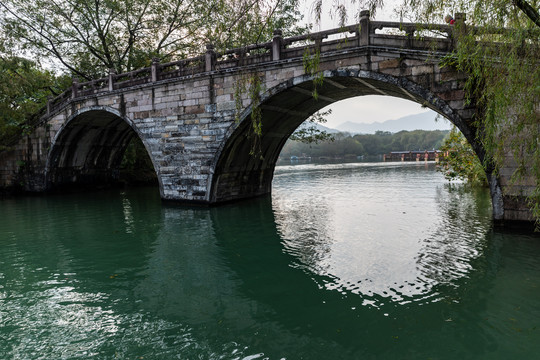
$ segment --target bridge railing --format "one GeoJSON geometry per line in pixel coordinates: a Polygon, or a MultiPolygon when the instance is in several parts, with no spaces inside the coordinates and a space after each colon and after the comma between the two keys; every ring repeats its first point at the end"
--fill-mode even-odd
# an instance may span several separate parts
{"type": "MultiPolygon", "coordinates": [[[[374,45],[385,45],[407,47],[414,47],[414,37],[419,38],[415,33],[421,30],[429,29],[437,34],[452,38],[452,27],[445,25],[422,24],[393,22],[369,21],[369,11],[363,11],[359,24],[297,36],[283,38],[281,30],[275,30],[273,41],[222,51],[216,53],[211,45],[207,46],[206,54],[192,58],[160,64],[158,59],[154,59],[151,66],[126,73],[116,74],[111,70],[109,76],[85,82],[79,82],[75,78],[71,88],[57,97],[50,100],[47,106],[47,112],[51,113],[72,99],[111,91],[162,80],[172,79],[217,70],[225,70],[245,66],[302,57],[306,51],[313,52],[318,51],[322,53],[356,47],[374,45]],[[382,29],[392,29],[402,33],[393,33],[379,34],[375,32],[382,29]]],[[[440,50],[448,50],[448,44],[444,44],[440,50]]],[[[423,37],[422,42],[426,42],[433,39],[423,37]]]]}
{"type": "Polygon", "coordinates": [[[71,89],[67,89],[59,95],[53,98],[49,98],[47,103],[46,110],[46,114],[49,114],[53,112],[61,107],[67,102],[71,99],[72,95],[71,94],[71,89]]]}
{"type": "Polygon", "coordinates": [[[151,82],[152,66],[144,68],[125,73],[120,74],[116,74],[111,70],[107,83],[108,90],[113,90],[125,88],[133,86],[145,84],[151,82]]]}
{"type": "MultiPolygon", "coordinates": [[[[362,11],[359,24],[297,36],[283,38],[281,30],[275,30],[272,41],[219,52],[215,51],[212,45],[208,45],[205,54],[197,57],[166,63],[159,63],[159,59],[153,59],[151,66],[122,74],[116,74],[111,70],[108,77],[85,82],[74,79],[72,87],[57,97],[50,100],[47,106],[48,115],[73,99],[103,93],[158,81],[171,79],[214,71],[220,71],[257,64],[303,57],[306,52],[313,53],[318,50],[322,53],[339,51],[366,46],[375,46],[444,51],[451,51],[454,27],[440,24],[425,24],[394,22],[371,21],[369,11],[362,11]]],[[[464,22],[464,17],[456,16],[456,20],[464,22]]]]}
{"type": "MultiPolygon", "coordinates": [[[[456,25],[430,24],[377,21],[371,21],[369,11],[362,11],[359,24],[297,36],[283,38],[281,30],[275,30],[272,41],[219,52],[215,52],[213,46],[209,45],[204,55],[178,61],[162,63],[157,59],[153,59],[151,66],[126,73],[117,74],[111,69],[107,77],[86,82],[80,82],[75,78],[71,87],[59,95],[48,100],[47,106],[25,123],[27,129],[35,128],[47,120],[48,116],[61,108],[74,99],[109,92],[134,86],[158,81],[179,78],[214,71],[224,71],[240,67],[268,62],[300,58],[307,52],[311,54],[318,50],[322,53],[339,51],[367,46],[376,47],[384,47],[447,52],[452,51],[456,40],[456,31],[471,32],[478,35],[477,41],[483,41],[486,36],[515,31],[514,29],[466,27],[464,14],[456,14],[456,25]]],[[[538,32],[530,32],[529,37],[533,40],[538,38],[538,32]]],[[[496,40],[489,38],[490,46],[499,46],[492,43],[496,40]]],[[[8,145],[14,144],[18,139],[14,138],[8,145]]]]}
{"type": "Polygon", "coordinates": [[[186,76],[195,75],[193,74],[204,72],[205,62],[204,64],[205,57],[203,56],[193,58],[160,64],[157,65],[156,74],[156,80],[162,80],[176,78],[186,76]]]}

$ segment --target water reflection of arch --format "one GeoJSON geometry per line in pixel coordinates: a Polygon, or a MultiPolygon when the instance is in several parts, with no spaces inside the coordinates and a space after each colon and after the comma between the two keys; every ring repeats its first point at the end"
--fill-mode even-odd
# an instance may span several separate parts
{"type": "Polygon", "coordinates": [[[64,249],[63,253],[76,260],[78,267],[87,267],[93,270],[102,271],[109,276],[113,268],[126,268],[144,266],[141,262],[141,254],[149,250],[158,232],[158,228],[147,225],[159,222],[161,201],[159,197],[157,188],[150,187],[129,191],[106,190],[97,194],[92,192],[77,194],[68,198],[60,195],[43,198],[42,202],[43,210],[39,211],[40,217],[44,217],[47,229],[43,231],[45,237],[60,241],[64,249]],[[99,256],[100,260],[111,267],[106,267],[101,262],[103,269],[95,269],[93,257],[99,256]],[[119,254],[124,256],[117,258],[119,254]]]}
{"type": "MultiPolygon", "coordinates": [[[[445,302],[398,305],[378,296],[379,308],[361,306],[365,296],[320,288],[318,284],[334,281],[330,276],[318,276],[307,269],[293,265],[300,260],[285,250],[282,239],[276,227],[275,209],[268,198],[219,208],[161,208],[158,195],[135,199],[129,196],[111,196],[99,215],[91,215],[91,203],[104,201],[86,195],[84,201],[70,203],[68,213],[79,213],[80,219],[65,219],[79,224],[76,231],[60,224],[54,225],[58,248],[67,262],[58,266],[76,274],[77,282],[71,292],[83,294],[90,310],[101,295],[115,300],[110,313],[92,319],[105,327],[131,325],[129,317],[125,318],[122,309],[135,309],[144,319],[135,319],[134,325],[148,325],[161,335],[166,333],[171,339],[207,346],[211,349],[189,349],[204,355],[236,350],[244,356],[262,353],[271,358],[293,357],[297,354],[312,359],[326,359],[336,354],[341,358],[396,358],[412,349],[418,349],[418,343],[439,344],[440,352],[453,355],[480,354],[494,344],[494,335],[479,323],[465,325],[475,332],[465,343],[456,343],[461,328],[444,321],[455,316],[445,302]],[[100,257],[99,266],[93,264],[94,259],[89,253],[100,257]],[[124,280],[125,271],[136,273],[124,280]],[[113,271],[118,271],[118,278],[110,278],[113,271]],[[96,216],[100,221],[101,229],[96,228],[96,216]],[[140,237],[132,237],[130,231],[138,233],[140,237]],[[399,344],[391,337],[399,335],[399,344]],[[109,236],[103,238],[103,227],[109,236]],[[85,268],[88,273],[76,272],[85,268]],[[130,245],[130,238],[138,243],[130,245]]],[[[485,272],[477,271],[454,291],[461,301],[455,307],[470,307],[470,315],[484,311],[487,298],[470,296],[468,290],[478,286],[491,287],[492,283],[485,272]]],[[[498,256],[489,245],[477,261],[485,261],[484,256],[498,256]]],[[[40,212],[53,216],[56,210],[52,207],[40,212]]],[[[43,199],[51,206],[56,197],[43,199]]],[[[137,332],[127,329],[125,333],[137,337],[137,332]]],[[[170,345],[170,350],[183,351],[170,345]]]]}
{"type": "Polygon", "coordinates": [[[490,199],[486,189],[480,189],[470,188],[461,184],[448,184],[438,190],[437,202],[438,206],[445,215],[441,217],[441,222],[430,235],[423,240],[422,253],[417,257],[417,262],[427,283],[450,284],[467,275],[472,269],[471,262],[481,257],[487,246],[487,238],[492,226],[491,222],[490,199]]]}
{"type": "MultiPolygon", "coordinates": [[[[445,301],[405,304],[401,305],[379,295],[368,296],[327,289],[322,284],[334,281],[330,276],[320,276],[301,266],[295,266],[300,260],[283,248],[283,241],[276,227],[275,215],[270,199],[258,199],[246,203],[209,209],[164,208],[162,226],[149,260],[149,265],[136,289],[136,296],[147,310],[189,326],[193,338],[219,346],[225,341],[235,342],[243,355],[263,353],[270,358],[279,358],[298,354],[317,359],[337,354],[344,358],[371,358],[374,346],[381,351],[375,355],[390,358],[398,353],[405,354],[425,336],[432,343],[444,343],[446,338],[456,339],[457,334],[451,332],[432,334],[434,320],[447,310],[445,301]],[[401,344],[396,345],[390,335],[401,327],[401,344]],[[365,298],[377,303],[377,307],[363,306],[365,298]],[[418,323],[425,324],[425,332],[418,333],[418,323]],[[406,334],[410,329],[415,329],[415,334],[406,334]]],[[[480,353],[492,343],[484,328],[478,325],[475,352],[480,353]]],[[[465,348],[450,343],[448,348],[441,346],[441,351],[462,354],[465,348]]],[[[473,299],[477,310],[482,308],[485,299],[473,299]]],[[[463,297],[470,301],[466,293],[458,290],[463,297]]],[[[484,281],[481,275],[476,281],[484,281]]]]}
{"type": "MultiPolygon", "coordinates": [[[[482,252],[473,261],[480,264],[466,277],[455,282],[456,287],[449,290],[446,298],[434,303],[396,305],[390,302],[378,309],[360,306],[359,296],[320,289],[316,286],[320,280],[332,281],[290,265],[298,259],[283,251],[282,240],[276,230],[274,213],[268,200],[214,209],[161,208],[159,197],[154,193],[144,197],[124,194],[95,199],[91,194],[65,204],[57,197],[37,198],[19,207],[8,201],[0,210],[8,231],[21,236],[19,256],[32,257],[41,256],[43,269],[32,267],[16,269],[35,277],[38,271],[50,271],[54,278],[44,285],[55,297],[47,313],[70,319],[86,316],[95,330],[116,332],[113,344],[100,338],[90,345],[122,351],[127,344],[137,348],[142,345],[153,349],[156,339],[161,340],[169,354],[181,355],[188,345],[208,358],[238,350],[238,356],[264,352],[270,358],[303,356],[312,359],[329,359],[335,354],[344,359],[419,357],[466,358],[492,355],[514,354],[508,345],[497,344],[502,334],[518,340],[519,353],[525,353],[522,348],[535,332],[519,333],[508,318],[512,311],[528,318],[534,309],[516,301],[500,306],[506,299],[493,300],[497,292],[516,279],[515,271],[524,265],[521,258],[513,258],[511,267],[501,261],[501,247],[511,248],[524,245],[514,239],[505,243],[498,232],[480,244],[482,252]],[[11,223],[22,210],[34,216],[14,227],[11,223]],[[94,203],[104,204],[98,214],[91,212],[94,203]],[[26,236],[37,236],[38,242],[29,241],[26,236]],[[120,271],[117,278],[109,278],[113,271],[120,271]],[[194,288],[196,301],[188,300],[194,288]],[[30,222],[44,232],[32,230],[30,222]],[[515,305],[525,306],[521,311],[515,305]],[[113,302],[100,302],[107,298],[113,302]],[[70,313],[69,308],[79,309],[70,313]]],[[[61,344],[81,333],[80,322],[70,322],[50,329],[51,344],[61,344]]],[[[467,220],[468,210],[453,206],[453,227],[467,220]]],[[[17,324],[31,327],[32,314],[18,311],[28,321],[17,324]]],[[[451,205],[462,196],[459,192],[443,201],[451,205]]],[[[470,203],[469,209],[486,205],[470,203]]],[[[185,358],[196,357],[189,351],[185,358]]]]}

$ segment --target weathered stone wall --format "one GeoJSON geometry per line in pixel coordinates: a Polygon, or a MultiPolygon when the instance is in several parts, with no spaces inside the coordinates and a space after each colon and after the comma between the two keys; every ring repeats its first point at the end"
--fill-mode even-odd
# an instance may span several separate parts
{"type": "Polygon", "coordinates": [[[534,221],[532,214],[528,205],[528,196],[531,195],[536,186],[536,180],[530,175],[517,179],[512,179],[512,176],[519,167],[511,153],[507,153],[505,157],[505,165],[499,170],[499,181],[501,188],[504,207],[504,216],[502,220],[509,221],[534,221]]]}
{"type": "Polygon", "coordinates": [[[0,183],[0,188],[5,192],[13,192],[24,191],[37,192],[45,190],[45,165],[50,144],[50,139],[46,129],[48,125],[44,125],[37,128],[29,134],[22,137],[21,141],[7,150],[0,152],[0,183]]]}

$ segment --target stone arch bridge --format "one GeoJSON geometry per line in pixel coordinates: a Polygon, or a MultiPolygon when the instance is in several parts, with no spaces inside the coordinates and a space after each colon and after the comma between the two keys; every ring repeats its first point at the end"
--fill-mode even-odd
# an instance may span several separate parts
{"type": "MultiPolygon", "coordinates": [[[[476,130],[471,122],[477,108],[465,103],[463,85],[466,75],[448,67],[439,66],[441,58],[451,53],[454,45],[453,32],[465,29],[464,19],[459,17],[455,26],[370,21],[368,12],[363,12],[360,24],[286,39],[277,30],[272,41],[217,53],[209,45],[204,56],[168,63],[154,61],[150,67],[123,74],[110,73],[108,77],[84,83],[73,82],[73,87],[48,103],[47,110],[32,127],[30,132],[9,150],[0,153],[0,186],[5,188],[22,184],[27,191],[42,192],[75,184],[111,183],[117,179],[119,166],[125,149],[133,136],[138,136],[147,150],[158,178],[161,197],[167,200],[212,204],[269,194],[276,160],[287,138],[300,124],[316,111],[336,101],[355,96],[375,94],[402,98],[420,103],[447,118],[462,131],[482,160],[485,155],[481,145],[475,139],[476,130]],[[247,138],[251,125],[250,116],[254,108],[261,109],[262,133],[258,144],[263,156],[250,156],[253,139],[247,138]],[[325,80],[317,87],[318,97],[313,97],[314,75],[305,71],[304,56],[317,53],[319,57],[318,69],[325,80]],[[262,86],[258,103],[252,103],[249,91],[237,92],[243,78],[259,78],[262,86]]],[[[522,220],[531,219],[524,200],[502,194],[521,192],[521,188],[510,188],[506,180],[512,171],[510,167],[495,177],[488,168],[495,220],[522,220]]]]}

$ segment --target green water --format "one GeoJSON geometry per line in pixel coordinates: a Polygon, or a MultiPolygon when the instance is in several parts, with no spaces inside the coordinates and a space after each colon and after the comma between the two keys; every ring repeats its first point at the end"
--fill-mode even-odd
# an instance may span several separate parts
{"type": "Polygon", "coordinates": [[[8,199],[0,201],[0,359],[477,359],[540,359],[540,237],[492,229],[489,196],[485,191],[471,191],[460,185],[448,186],[440,174],[424,164],[379,164],[283,165],[276,170],[272,197],[214,208],[190,208],[161,204],[157,189],[134,189],[86,194],[8,199]]]}

